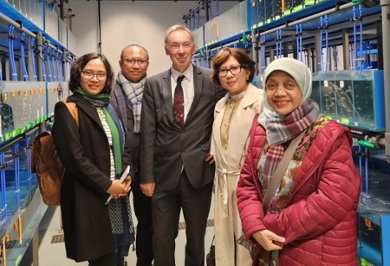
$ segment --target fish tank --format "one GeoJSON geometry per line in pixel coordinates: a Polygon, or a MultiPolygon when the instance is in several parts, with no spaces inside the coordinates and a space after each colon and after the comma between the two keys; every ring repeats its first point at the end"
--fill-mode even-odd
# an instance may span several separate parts
{"type": "Polygon", "coordinates": [[[294,6],[294,0],[285,0],[284,3],[284,8],[283,15],[287,15],[291,14],[294,6]]]}
{"type": "Polygon", "coordinates": [[[282,15],[282,10],[281,1],[273,1],[273,20],[279,20],[282,15]]]}
{"type": "Polygon", "coordinates": [[[293,3],[291,4],[293,5],[292,9],[292,13],[298,12],[299,11],[303,9],[305,5],[305,1],[303,0],[292,0],[293,3]]]}
{"type": "Polygon", "coordinates": [[[251,25],[252,29],[263,26],[264,25],[266,21],[265,6],[265,0],[251,0],[250,5],[251,3],[251,6],[249,10],[250,11],[251,25]]]}
{"type": "Polygon", "coordinates": [[[259,27],[264,25],[265,24],[267,19],[265,9],[265,4],[266,0],[258,0],[257,7],[257,22],[259,27]]]}
{"type": "Polygon", "coordinates": [[[319,104],[321,114],[329,118],[349,127],[354,128],[379,132],[386,130],[385,119],[384,84],[383,70],[372,70],[350,71],[345,71],[339,71],[319,72],[313,74],[313,89],[311,98],[319,104]]]}
{"type": "Polygon", "coordinates": [[[269,1],[265,0],[265,4],[264,9],[265,7],[265,12],[266,22],[267,24],[272,22],[274,18],[274,1],[269,1]]]}
{"type": "Polygon", "coordinates": [[[44,120],[47,114],[46,97],[46,87],[44,82],[1,82],[0,86],[1,94],[0,110],[1,110],[0,118],[1,122],[1,127],[0,131],[1,135],[1,142],[7,141],[15,137],[24,133],[25,131],[30,129],[44,120]]]}

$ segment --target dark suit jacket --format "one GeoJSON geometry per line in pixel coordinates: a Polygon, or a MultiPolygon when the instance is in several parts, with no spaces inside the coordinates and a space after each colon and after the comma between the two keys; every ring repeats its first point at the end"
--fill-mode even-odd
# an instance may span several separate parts
{"type": "MultiPolygon", "coordinates": [[[[94,259],[114,251],[114,245],[110,219],[105,202],[109,195],[105,192],[111,186],[110,173],[110,149],[106,135],[96,110],[81,95],[76,93],[68,97],[68,101],[76,103],[79,115],[79,127],[76,123],[65,104],[60,102],[55,105],[55,120],[52,130],[53,139],[61,161],[66,168],[61,187],[61,206],[62,218],[65,235],[65,242],[67,257],[73,259],[77,262],[94,259]]],[[[122,158],[122,170],[132,162],[129,149],[129,143],[126,143],[122,158]]]]}
{"type": "Polygon", "coordinates": [[[173,121],[173,115],[171,81],[171,71],[169,70],[148,78],[145,85],[143,99],[143,105],[141,119],[141,141],[140,145],[141,153],[141,183],[156,182],[156,189],[163,190],[170,190],[175,188],[179,181],[183,164],[190,182],[196,188],[200,188],[213,181],[214,173],[214,166],[204,162],[205,155],[210,149],[210,142],[213,119],[213,113],[216,102],[226,94],[226,90],[213,84],[211,80],[212,70],[194,66],[193,82],[194,86],[194,99],[190,110],[186,118],[183,128],[178,127],[173,121]]]}

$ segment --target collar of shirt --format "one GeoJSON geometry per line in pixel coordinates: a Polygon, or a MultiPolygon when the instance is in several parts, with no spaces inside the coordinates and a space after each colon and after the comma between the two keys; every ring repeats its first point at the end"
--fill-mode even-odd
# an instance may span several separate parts
{"type": "Polygon", "coordinates": [[[186,76],[185,77],[184,80],[187,80],[189,83],[192,79],[193,75],[193,66],[191,63],[190,66],[182,73],[181,73],[173,68],[172,66],[171,69],[171,75],[174,81],[175,81],[175,85],[176,87],[177,79],[178,77],[182,75],[186,76]]]}

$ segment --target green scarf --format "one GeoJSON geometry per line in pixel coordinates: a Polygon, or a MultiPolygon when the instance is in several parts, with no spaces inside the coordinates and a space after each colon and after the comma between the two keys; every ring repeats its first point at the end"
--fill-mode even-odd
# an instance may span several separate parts
{"type": "Polygon", "coordinates": [[[122,171],[122,163],[120,141],[119,131],[112,117],[108,111],[106,106],[110,103],[110,98],[109,94],[101,93],[96,95],[92,95],[85,92],[80,86],[74,91],[84,96],[87,101],[91,103],[92,106],[97,107],[102,107],[102,109],[109,127],[112,135],[113,147],[114,158],[115,168],[115,172],[118,176],[122,171]]]}

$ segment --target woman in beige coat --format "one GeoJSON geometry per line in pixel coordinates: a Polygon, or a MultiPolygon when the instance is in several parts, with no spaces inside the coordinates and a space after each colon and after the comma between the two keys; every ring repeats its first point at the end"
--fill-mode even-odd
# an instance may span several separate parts
{"type": "Polygon", "coordinates": [[[235,48],[223,48],[213,59],[213,82],[224,87],[229,92],[217,104],[215,108],[211,148],[211,153],[214,157],[216,165],[216,173],[214,181],[215,187],[215,211],[214,218],[216,265],[231,266],[248,266],[253,263],[249,252],[245,247],[237,244],[237,239],[242,235],[242,226],[237,207],[236,187],[247,149],[250,130],[254,116],[262,110],[263,91],[257,88],[250,83],[253,79],[255,71],[255,62],[242,50],[235,48]]]}

